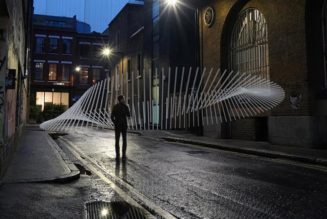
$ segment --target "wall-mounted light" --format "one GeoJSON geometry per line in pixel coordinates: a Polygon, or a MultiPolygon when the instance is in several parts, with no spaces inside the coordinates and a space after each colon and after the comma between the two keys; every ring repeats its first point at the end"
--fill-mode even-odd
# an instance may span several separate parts
{"type": "Polygon", "coordinates": [[[105,57],[109,57],[112,53],[112,49],[108,47],[104,47],[102,50],[102,53],[101,54],[105,57]]]}
{"type": "Polygon", "coordinates": [[[167,5],[170,6],[175,7],[179,2],[179,0],[165,0],[167,5]]]}
{"type": "Polygon", "coordinates": [[[81,71],[81,67],[80,66],[76,66],[75,69],[76,72],[80,72],[81,71]]]}

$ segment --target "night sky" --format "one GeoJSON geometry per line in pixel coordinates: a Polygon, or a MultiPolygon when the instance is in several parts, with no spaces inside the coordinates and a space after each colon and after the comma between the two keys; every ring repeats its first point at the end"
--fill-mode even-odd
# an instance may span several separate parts
{"type": "Polygon", "coordinates": [[[107,26],[112,19],[119,11],[129,0],[34,0],[34,14],[43,14],[50,15],[71,17],[76,15],[78,20],[83,21],[91,25],[92,31],[103,32],[107,27],[107,26]]]}

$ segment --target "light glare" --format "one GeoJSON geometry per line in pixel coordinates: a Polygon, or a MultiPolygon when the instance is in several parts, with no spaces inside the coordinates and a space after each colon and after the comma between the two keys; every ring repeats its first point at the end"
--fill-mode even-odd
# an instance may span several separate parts
{"type": "Polygon", "coordinates": [[[173,6],[173,7],[177,5],[178,1],[179,0],[166,0],[166,2],[169,6],[173,6]]]}
{"type": "Polygon", "coordinates": [[[108,213],[109,213],[107,208],[105,208],[101,210],[101,216],[104,217],[108,215],[108,213]]]}
{"type": "Polygon", "coordinates": [[[75,69],[76,72],[79,72],[81,69],[80,65],[79,67],[78,65],[75,69]]]}
{"type": "Polygon", "coordinates": [[[103,47],[102,54],[104,56],[109,57],[111,55],[112,51],[109,47],[105,47],[104,49],[103,47]]]}

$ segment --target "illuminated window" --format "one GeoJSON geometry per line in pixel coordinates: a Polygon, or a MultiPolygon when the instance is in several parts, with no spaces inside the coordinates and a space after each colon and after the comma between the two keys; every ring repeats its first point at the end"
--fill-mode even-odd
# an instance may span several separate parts
{"type": "Polygon", "coordinates": [[[44,105],[48,103],[50,103],[58,105],[62,105],[68,108],[69,104],[69,93],[59,92],[36,92],[36,105],[40,105],[43,112],[44,108],[44,105]]]}
{"type": "Polygon", "coordinates": [[[34,74],[34,80],[43,80],[43,73],[44,63],[35,63],[34,74]]]}
{"type": "Polygon", "coordinates": [[[261,12],[256,9],[250,8],[241,12],[235,25],[233,29],[231,41],[230,54],[230,68],[235,72],[248,73],[262,76],[269,79],[269,70],[270,72],[269,63],[268,34],[267,25],[266,20],[261,12]]]}
{"type": "Polygon", "coordinates": [[[38,105],[42,106],[42,112],[44,108],[44,92],[37,92],[36,95],[36,105],[38,105]]]}
{"type": "Polygon", "coordinates": [[[68,108],[69,102],[69,93],[61,93],[61,105],[67,106],[68,108]]]}
{"type": "Polygon", "coordinates": [[[45,92],[44,103],[52,103],[53,101],[53,93],[51,92],[45,92]]]}
{"type": "Polygon", "coordinates": [[[83,67],[82,69],[81,67],[80,76],[80,84],[88,84],[88,69],[87,67],[83,67]]]}
{"type": "Polygon", "coordinates": [[[53,81],[57,80],[57,64],[49,64],[49,70],[48,79],[49,81],[53,81]]]}

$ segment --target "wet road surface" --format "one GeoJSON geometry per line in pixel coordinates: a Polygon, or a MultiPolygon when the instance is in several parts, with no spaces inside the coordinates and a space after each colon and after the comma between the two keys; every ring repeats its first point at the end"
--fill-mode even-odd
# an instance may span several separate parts
{"type": "Polygon", "coordinates": [[[184,218],[327,218],[327,171],[305,167],[300,165],[257,157],[205,148],[153,140],[145,137],[130,134],[128,137],[127,162],[115,163],[114,136],[113,131],[89,130],[63,136],[81,150],[86,155],[144,195],[156,204],[177,217],[184,218]]]}

